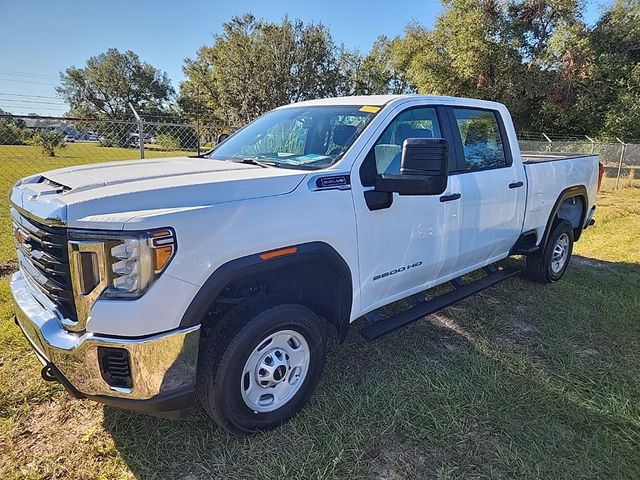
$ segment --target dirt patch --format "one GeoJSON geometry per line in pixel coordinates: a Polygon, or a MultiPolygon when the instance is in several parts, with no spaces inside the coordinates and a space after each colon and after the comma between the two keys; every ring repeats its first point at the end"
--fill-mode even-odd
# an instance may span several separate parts
{"type": "Polygon", "coordinates": [[[422,452],[408,441],[392,435],[382,437],[373,442],[365,451],[365,460],[368,466],[366,478],[373,480],[428,479],[471,477],[475,478],[482,477],[502,478],[501,473],[496,470],[495,465],[487,472],[487,466],[494,463],[493,459],[497,448],[497,437],[490,432],[481,430],[472,430],[467,432],[461,437],[456,437],[455,444],[441,445],[434,445],[422,452]]]}
{"type": "Polygon", "coordinates": [[[365,455],[368,461],[368,466],[367,478],[374,480],[385,480],[418,479],[427,478],[428,469],[426,457],[418,452],[416,448],[401,439],[390,437],[386,437],[378,440],[366,450],[365,455]]]}
{"type": "Polygon", "coordinates": [[[600,355],[600,351],[595,348],[587,346],[588,347],[581,348],[576,352],[580,357],[585,358],[592,358],[596,357],[600,355]]]}
{"type": "Polygon", "coordinates": [[[576,256],[572,256],[571,261],[575,265],[582,266],[591,268],[602,269],[610,269],[612,263],[584,257],[576,256]]]}
{"type": "MultiPolygon", "coordinates": [[[[7,440],[5,445],[0,446],[0,472],[11,465],[15,466],[20,465],[21,472],[20,476],[35,476],[35,472],[42,472],[45,464],[49,474],[46,478],[66,478],[70,471],[77,469],[79,465],[101,452],[109,452],[113,450],[113,441],[102,425],[102,407],[96,404],[75,400],[64,394],[36,405],[25,416],[21,415],[18,421],[18,429],[7,440]]],[[[87,478],[83,473],[77,478],[87,478]]]]}
{"type": "Polygon", "coordinates": [[[18,270],[18,266],[16,261],[9,261],[11,262],[0,263],[0,277],[7,275],[9,275],[18,270]]]}
{"type": "Polygon", "coordinates": [[[535,359],[542,360],[543,353],[540,349],[540,344],[536,339],[538,331],[535,326],[528,321],[525,316],[513,316],[511,322],[503,332],[496,336],[496,342],[500,345],[523,352],[535,359]]]}

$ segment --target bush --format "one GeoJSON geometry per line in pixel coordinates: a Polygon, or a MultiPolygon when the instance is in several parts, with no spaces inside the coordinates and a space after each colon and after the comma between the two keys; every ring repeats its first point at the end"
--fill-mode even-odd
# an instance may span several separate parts
{"type": "Polygon", "coordinates": [[[31,140],[34,145],[38,145],[42,147],[42,152],[43,156],[55,157],[55,148],[63,148],[67,146],[63,141],[63,135],[59,132],[51,132],[37,131],[33,136],[31,140]]]}
{"type": "Polygon", "coordinates": [[[166,151],[174,150],[178,150],[180,147],[180,142],[179,138],[169,134],[163,133],[164,134],[159,134],[155,137],[157,146],[162,150],[168,150],[166,151]]]}
{"type": "Polygon", "coordinates": [[[23,129],[22,129],[6,120],[0,118],[0,145],[23,145],[27,136],[27,132],[23,129]]]}

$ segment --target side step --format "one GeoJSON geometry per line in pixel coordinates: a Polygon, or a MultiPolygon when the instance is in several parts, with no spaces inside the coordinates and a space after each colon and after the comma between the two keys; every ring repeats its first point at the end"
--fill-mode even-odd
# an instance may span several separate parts
{"type": "Polygon", "coordinates": [[[371,317],[376,321],[360,330],[361,336],[367,341],[375,340],[398,329],[481,291],[486,289],[519,273],[519,270],[498,270],[492,266],[485,268],[486,276],[467,284],[462,283],[461,279],[457,278],[451,281],[454,289],[430,300],[422,302],[418,302],[408,309],[387,318],[383,318],[375,311],[371,317]]]}

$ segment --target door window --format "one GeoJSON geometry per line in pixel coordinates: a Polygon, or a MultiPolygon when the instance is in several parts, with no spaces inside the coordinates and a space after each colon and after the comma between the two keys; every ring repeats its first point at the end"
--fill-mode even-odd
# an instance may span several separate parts
{"type": "Polygon", "coordinates": [[[464,153],[464,170],[469,171],[503,167],[508,166],[496,113],[492,111],[466,108],[454,108],[453,111],[459,131],[464,153]]]}
{"type": "Polygon", "coordinates": [[[373,147],[373,155],[375,159],[376,170],[378,174],[399,174],[402,152],[402,143],[409,138],[442,138],[439,122],[434,108],[419,107],[407,110],[399,114],[386,128],[373,147]]]}

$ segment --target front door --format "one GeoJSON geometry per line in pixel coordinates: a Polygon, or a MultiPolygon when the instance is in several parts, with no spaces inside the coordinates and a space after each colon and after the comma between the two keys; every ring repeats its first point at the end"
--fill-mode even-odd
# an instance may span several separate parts
{"type": "MultiPolygon", "coordinates": [[[[390,122],[379,129],[380,134],[374,137],[364,149],[366,156],[362,164],[356,164],[352,173],[353,192],[357,223],[362,310],[368,311],[415,292],[425,289],[454,272],[460,239],[459,232],[461,226],[460,203],[452,194],[460,191],[458,178],[454,175],[449,177],[447,190],[442,195],[420,196],[401,196],[395,193],[387,196],[390,201],[385,201],[385,194],[371,195],[376,174],[387,173],[399,173],[403,140],[410,138],[445,138],[450,141],[450,130],[443,120],[443,111],[438,107],[417,106],[413,107],[400,107],[390,117],[390,122]]],[[[455,161],[451,152],[450,165],[455,161]]]]}

